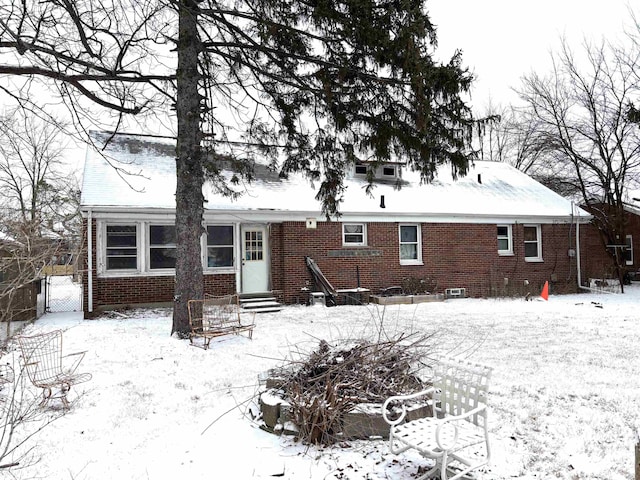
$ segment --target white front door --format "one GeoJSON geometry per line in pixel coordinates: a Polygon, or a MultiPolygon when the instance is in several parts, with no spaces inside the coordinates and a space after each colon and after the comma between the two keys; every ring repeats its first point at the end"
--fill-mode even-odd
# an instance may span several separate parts
{"type": "Polygon", "coordinates": [[[248,225],[241,227],[242,249],[242,271],[241,275],[242,293],[265,292],[269,290],[269,265],[267,255],[267,231],[265,225],[248,225]]]}

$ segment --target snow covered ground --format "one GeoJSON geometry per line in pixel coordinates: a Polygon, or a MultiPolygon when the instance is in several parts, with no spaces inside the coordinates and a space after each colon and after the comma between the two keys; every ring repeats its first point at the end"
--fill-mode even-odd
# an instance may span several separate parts
{"type": "Polygon", "coordinates": [[[83,320],[80,313],[49,313],[25,330],[25,334],[64,328],[65,352],[88,350],[80,371],[93,373],[93,379],[77,387],[74,405],[70,412],[42,431],[32,443],[40,460],[35,466],[13,472],[17,478],[96,479],[235,478],[336,479],[413,479],[423,460],[415,456],[392,456],[383,441],[359,441],[327,448],[310,447],[265,432],[246,417],[248,401],[257,394],[259,374],[316,347],[320,339],[331,341],[375,335],[379,332],[435,331],[439,353],[460,354],[495,367],[490,400],[492,405],[490,421],[494,457],[484,479],[634,479],[634,449],[640,418],[640,284],[633,284],[625,295],[587,294],[550,297],[548,302],[516,299],[471,299],[398,306],[287,307],[279,313],[257,315],[253,341],[243,337],[226,337],[213,342],[209,351],[189,346],[189,342],[170,337],[171,320],[168,310],[131,311],[94,320],[83,320]]]}

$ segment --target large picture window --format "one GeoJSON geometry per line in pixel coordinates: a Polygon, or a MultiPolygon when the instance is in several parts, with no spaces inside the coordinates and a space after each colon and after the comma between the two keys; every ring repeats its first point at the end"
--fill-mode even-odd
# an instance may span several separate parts
{"type": "Polygon", "coordinates": [[[232,225],[212,225],[207,227],[207,267],[213,268],[226,267],[232,267],[234,258],[234,229],[232,225]]]}
{"type": "Polygon", "coordinates": [[[171,269],[175,268],[176,256],[176,237],[174,225],[149,225],[149,269],[171,269]]]}
{"type": "Polygon", "coordinates": [[[106,225],[106,270],[134,270],[138,268],[137,247],[137,227],[134,225],[106,225]]]}
{"type": "Polygon", "coordinates": [[[400,264],[421,264],[421,247],[420,226],[416,224],[399,225],[400,260],[400,264]]]}
{"type": "Polygon", "coordinates": [[[540,225],[524,225],[524,239],[525,261],[542,261],[542,253],[541,230],[540,225]]]}
{"type": "Polygon", "coordinates": [[[501,255],[513,255],[512,238],[512,230],[511,225],[497,225],[497,232],[498,254],[501,255]]]}
{"type": "Polygon", "coordinates": [[[364,246],[367,244],[366,239],[366,228],[365,224],[360,223],[356,224],[352,223],[342,223],[343,245],[348,246],[364,246]]]}

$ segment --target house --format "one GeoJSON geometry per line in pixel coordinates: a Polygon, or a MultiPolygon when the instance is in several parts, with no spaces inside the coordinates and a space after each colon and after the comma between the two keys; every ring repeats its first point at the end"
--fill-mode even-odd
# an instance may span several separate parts
{"type": "MultiPolygon", "coordinates": [[[[624,237],[604,245],[595,225],[591,224],[585,227],[583,250],[590,260],[583,271],[586,279],[618,279],[613,259],[613,255],[618,255],[624,268],[624,273],[628,279],[640,280],[640,263],[638,256],[640,249],[640,207],[631,203],[623,203],[624,216],[622,221],[625,230],[624,237]]],[[[608,207],[603,204],[594,204],[590,207],[582,207],[593,215],[595,224],[596,217],[607,218],[608,207]]]]}
{"type": "MultiPolygon", "coordinates": [[[[477,161],[465,177],[453,180],[449,167],[441,168],[433,184],[421,185],[418,174],[403,164],[393,163],[377,168],[375,187],[370,195],[365,192],[367,165],[358,163],[347,175],[340,217],[328,221],[321,213],[314,186],[298,175],[285,179],[256,164],[256,179],[238,200],[222,197],[204,185],[205,209],[201,246],[206,294],[277,292],[285,303],[305,302],[308,288],[313,289],[313,279],[304,259],[312,258],[335,289],[367,288],[374,293],[409,279],[429,286],[430,290],[441,293],[448,289],[461,289],[469,297],[538,293],[546,280],[554,293],[577,291],[581,256],[576,238],[577,226],[588,223],[592,216],[508,164],[477,161]]],[[[115,306],[171,303],[174,293],[174,270],[175,159],[173,142],[132,135],[115,135],[104,151],[88,150],[84,171],[81,202],[88,256],[85,260],[84,305],[86,316],[115,306]]],[[[96,134],[97,141],[105,141],[107,134],[96,134]]]]}

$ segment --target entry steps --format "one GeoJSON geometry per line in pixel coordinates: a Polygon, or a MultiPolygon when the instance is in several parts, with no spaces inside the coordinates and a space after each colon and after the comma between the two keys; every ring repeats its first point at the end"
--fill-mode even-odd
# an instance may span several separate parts
{"type": "Polygon", "coordinates": [[[279,303],[275,297],[271,295],[271,291],[259,294],[240,294],[239,298],[240,306],[247,311],[253,311],[257,313],[277,312],[282,310],[282,304],[279,303]]]}

